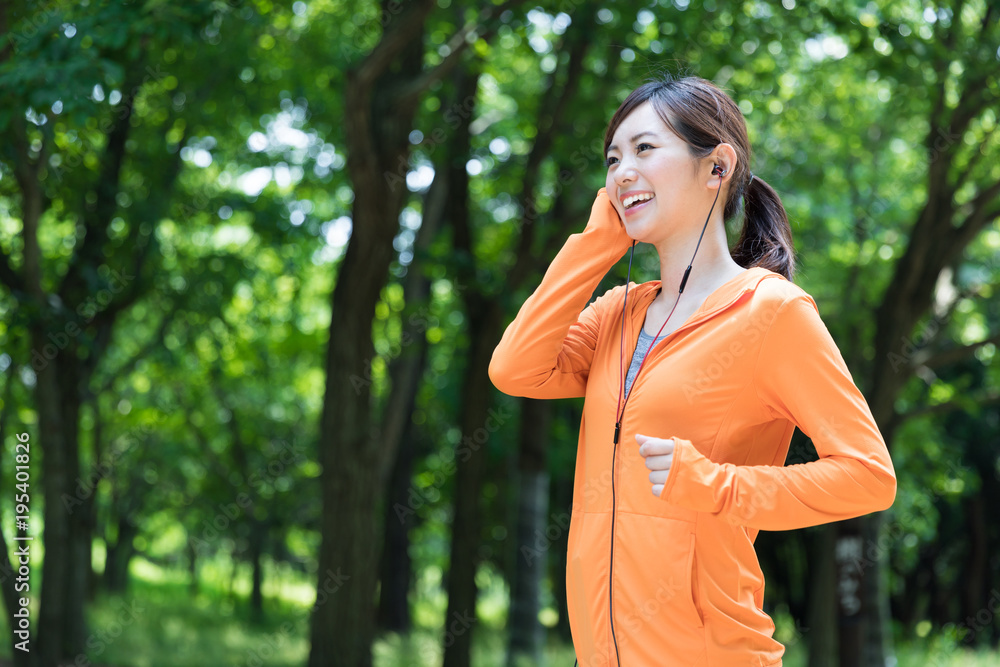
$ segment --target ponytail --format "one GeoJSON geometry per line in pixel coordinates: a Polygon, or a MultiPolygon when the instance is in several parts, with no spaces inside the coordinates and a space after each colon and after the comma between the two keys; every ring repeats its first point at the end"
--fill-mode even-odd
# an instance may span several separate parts
{"type": "Polygon", "coordinates": [[[789,280],[793,279],[795,268],[794,250],[790,225],[786,213],[778,195],[768,184],[753,174],[743,192],[744,206],[744,223],[739,239],[731,253],[734,260],[745,268],[762,267],[780,274],[789,280]]]}

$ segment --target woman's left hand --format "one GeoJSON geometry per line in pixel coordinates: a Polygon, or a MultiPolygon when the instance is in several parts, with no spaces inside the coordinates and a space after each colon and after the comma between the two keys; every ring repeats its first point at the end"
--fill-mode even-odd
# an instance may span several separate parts
{"type": "Polygon", "coordinates": [[[674,439],[663,439],[644,435],[636,434],[636,440],[640,445],[639,452],[645,459],[646,467],[650,470],[649,479],[652,484],[652,492],[654,496],[660,497],[668,477],[672,463],[674,446],[674,439]]]}

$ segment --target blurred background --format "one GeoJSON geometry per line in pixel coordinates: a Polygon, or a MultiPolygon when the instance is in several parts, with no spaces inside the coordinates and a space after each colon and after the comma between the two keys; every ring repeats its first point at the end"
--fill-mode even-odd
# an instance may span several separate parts
{"type": "MultiPolygon", "coordinates": [[[[781,192],[800,256],[797,283],[813,295],[890,447],[899,482],[896,504],[880,516],[793,532],[761,533],[756,546],[767,581],[765,600],[789,667],[1000,664],[1000,373],[996,347],[1000,340],[1000,4],[994,0],[962,1],[531,2],[268,0],[3,0],[0,9],[0,572],[5,624],[0,656],[19,667],[67,665],[566,666],[574,660],[565,605],[565,553],[582,399],[539,402],[502,396],[490,383],[486,368],[500,336],[569,234],[583,231],[597,189],[604,185],[602,132],[620,101],[647,77],[664,72],[695,74],[715,81],[739,103],[755,149],[751,169],[781,192]],[[20,602],[30,599],[30,653],[17,650],[20,602]],[[30,544],[28,576],[14,554],[30,544]]],[[[658,279],[656,251],[641,245],[632,280],[658,279]]],[[[788,465],[816,458],[808,437],[795,434],[788,465]]],[[[624,280],[626,259],[610,272],[597,294],[624,280]]]]}

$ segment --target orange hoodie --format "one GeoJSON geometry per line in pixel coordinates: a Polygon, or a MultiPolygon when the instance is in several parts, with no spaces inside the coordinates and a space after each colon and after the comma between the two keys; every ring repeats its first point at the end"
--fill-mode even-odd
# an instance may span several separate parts
{"type": "Polygon", "coordinates": [[[506,394],[536,398],[585,397],[578,446],[566,576],[569,620],[580,666],[779,666],[785,648],[773,638],[774,624],[763,610],[764,579],[753,546],[758,530],[786,530],[841,520],[888,508],[895,497],[895,474],[884,442],[867,405],[809,295],[777,273],[761,268],[750,268],[718,288],[688,320],[654,346],[633,385],[616,446],[613,441],[620,382],[632,358],[647,309],[659,290],[660,280],[630,286],[625,315],[625,350],[620,349],[624,286],[615,287],[586,305],[598,284],[631,243],[603,187],[599,190],[585,231],[570,236],[548,268],[537,290],[526,300],[495,351],[488,371],[495,386],[506,394]],[[644,458],[638,453],[637,433],[675,440],[673,464],[660,498],[653,497],[644,458]],[[783,466],[795,426],[812,439],[820,458],[815,462],[783,466]]]}

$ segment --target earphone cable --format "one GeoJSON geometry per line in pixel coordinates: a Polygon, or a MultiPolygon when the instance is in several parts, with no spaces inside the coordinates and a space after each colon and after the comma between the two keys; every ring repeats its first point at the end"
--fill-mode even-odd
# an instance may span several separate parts
{"type": "MultiPolygon", "coordinates": [[[[614,437],[614,443],[617,444],[619,440],[622,418],[634,385],[649,353],[656,344],[657,339],[676,309],[693,266],[693,262],[701,243],[721,191],[721,179],[725,172],[724,170],[719,174],[719,186],[690,261],[682,278],[674,305],[654,338],[651,344],[644,354],[629,390],[625,397],[625,403],[621,404],[621,399],[624,382],[623,370],[624,342],[624,327],[629,277],[626,281],[626,287],[625,298],[623,302],[621,340],[620,345],[620,389],[618,403],[616,407],[616,419],[614,437]]],[[[628,277],[630,275],[635,244],[633,239],[632,250],[629,264],[628,277]]]]}

